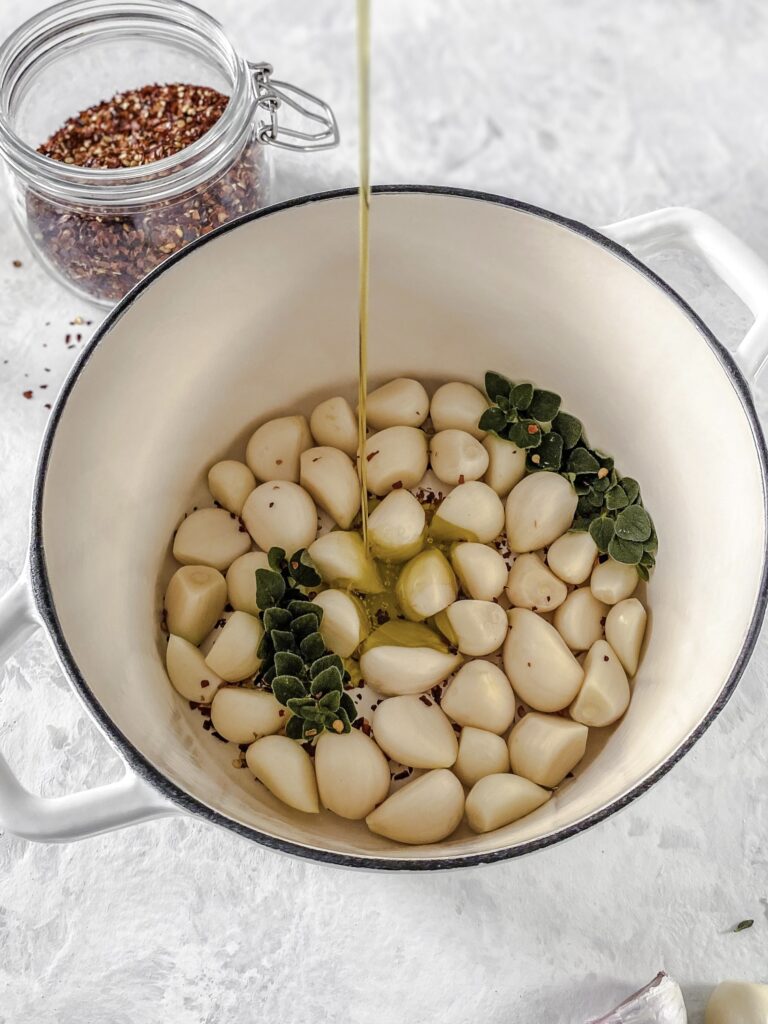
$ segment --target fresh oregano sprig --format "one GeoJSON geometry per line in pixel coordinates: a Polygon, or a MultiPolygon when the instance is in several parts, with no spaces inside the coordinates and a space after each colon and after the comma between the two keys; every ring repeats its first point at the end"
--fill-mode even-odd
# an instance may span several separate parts
{"type": "Polygon", "coordinates": [[[569,479],[579,497],[576,514],[571,529],[590,532],[601,554],[608,554],[617,561],[634,565],[642,579],[647,580],[655,564],[658,540],[651,518],[642,504],[639,485],[634,479],[620,477],[615,468],[613,458],[589,446],[581,421],[561,409],[561,398],[555,393],[536,388],[530,382],[515,383],[500,373],[490,371],[485,374],[485,390],[492,404],[479,419],[479,427],[513,443],[526,451],[526,472],[548,471],[557,472],[569,479]]]}
{"type": "Polygon", "coordinates": [[[320,585],[321,577],[309,562],[303,549],[288,559],[283,549],[273,547],[268,554],[270,569],[260,568],[256,570],[256,597],[264,629],[258,653],[262,661],[260,678],[270,686],[277,700],[292,713],[286,724],[286,735],[293,739],[313,740],[326,729],[339,733],[348,733],[357,715],[354,703],[343,687],[350,678],[341,658],[327,649],[319,631],[324,609],[307,598],[300,588],[320,585]]]}

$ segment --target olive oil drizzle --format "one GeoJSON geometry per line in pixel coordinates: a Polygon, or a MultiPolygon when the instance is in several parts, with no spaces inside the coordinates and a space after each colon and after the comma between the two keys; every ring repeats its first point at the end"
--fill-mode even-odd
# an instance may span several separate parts
{"type": "Polygon", "coordinates": [[[358,471],[361,494],[361,529],[365,549],[369,549],[368,532],[367,464],[365,456],[365,444],[367,433],[367,407],[369,275],[370,155],[370,0],[357,0],[357,51],[358,73],[359,137],[358,149],[359,169],[359,324],[358,351],[358,471]]]}

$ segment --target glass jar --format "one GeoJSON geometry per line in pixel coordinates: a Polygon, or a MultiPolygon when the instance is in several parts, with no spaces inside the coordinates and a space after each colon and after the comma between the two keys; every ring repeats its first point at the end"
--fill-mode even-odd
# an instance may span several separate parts
{"type": "Polygon", "coordinates": [[[54,276],[82,296],[107,306],[118,300],[149,271],[191,241],[235,217],[267,204],[272,171],[267,146],[306,151],[334,147],[339,141],[334,115],[326,104],[302,90],[271,78],[271,65],[250,63],[237,53],[214,18],[182,0],[65,0],[24,23],[0,48],[0,143],[14,214],[34,253],[54,276]],[[77,113],[107,98],[153,83],[181,83],[209,87],[230,97],[220,117],[204,135],[174,155],[144,165],[112,169],[90,168],[54,160],[37,152],[37,147],[77,113]],[[295,119],[293,128],[282,122],[286,112],[295,119]]]}

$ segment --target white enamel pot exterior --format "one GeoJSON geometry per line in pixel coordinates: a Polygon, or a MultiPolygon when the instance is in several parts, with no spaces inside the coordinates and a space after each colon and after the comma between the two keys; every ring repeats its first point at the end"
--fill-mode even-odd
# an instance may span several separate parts
{"type": "Polygon", "coordinates": [[[462,378],[479,383],[486,368],[533,380],[562,394],[565,407],[584,419],[592,443],[613,453],[622,472],[638,478],[660,534],[659,566],[649,588],[650,629],[629,712],[614,730],[593,735],[585,762],[548,804],[511,826],[479,837],[463,830],[439,846],[410,848],[395,845],[329,813],[305,815],[280,806],[246,771],[232,767],[232,748],[213,740],[169,685],[163,669],[159,608],[170,569],[169,540],[183,513],[204,496],[206,467],[239,447],[257,422],[286,410],[309,410],[321,396],[355,392],[357,196],[352,192],[317,195],[262,212],[211,235],[150,276],[107,319],[75,367],[54,410],[38,464],[28,571],[0,603],[0,656],[7,657],[40,623],[45,628],[77,693],[127,763],[124,781],[54,801],[27,793],[0,760],[0,821],[5,829],[31,839],[70,840],[170,813],[191,813],[285,852],[356,867],[432,869],[500,860],[535,850],[586,829],[641,794],[691,747],[731,695],[754,645],[766,604],[766,452],[748,386],[767,348],[768,269],[710,217],[688,210],[663,211],[597,232],[560,217],[497,197],[439,189],[395,187],[379,190],[373,199],[371,383],[406,374],[430,380],[462,378]],[[610,237],[645,252],[674,242],[703,255],[752,308],[756,323],[732,358],[680,298],[610,237]]]}

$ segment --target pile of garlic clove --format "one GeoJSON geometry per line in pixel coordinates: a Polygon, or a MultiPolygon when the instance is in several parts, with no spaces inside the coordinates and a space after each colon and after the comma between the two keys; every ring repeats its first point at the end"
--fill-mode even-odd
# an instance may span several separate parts
{"type": "Polygon", "coordinates": [[[357,527],[361,503],[357,464],[356,414],[343,396],[324,399],[308,417],[293,414],[264,422],[247,442],[244,461],[225,459],[210,468],[207,484],[215,506],[195,510],[183,519],[173,539],[173,556],[180,565],[165,589],[166,673],[179,695],[205,710],[215,734],[245,748],[244,763],[273,796],[297,811],[317,814],[322,807],[346,819],[364,820],[370,830],[397,843],[440,843],[464,821],[477,834],[502,828],[542,807],[585,755],[589,730],[610,727],[626,713],[645,635],[647,614],[635,592],[640,581],[636,569],[602,556],[588,532],[570,532],[578,499],[570,480],[554,472],[526,472],[526,451],[477,427],[489,401],[471,383],[447,382],[431,396],[419,381],[397,378],[368,395],[369,434],[363,450],[371,495],[368,550],[357,527]],[[264,631],[256,596],[255,571],[268,567],[267,551],[275,546],[291,553],[305,548],[324,585],[307,596],[322,609],[321,635],[327,648],[345,660],[362,714],[349,734],[322,733],[310,751],[284,734],[289,715],[260,677],[259,647],[264,631]]]}

